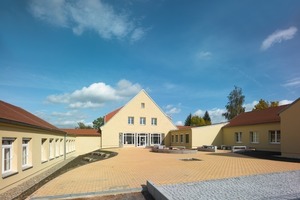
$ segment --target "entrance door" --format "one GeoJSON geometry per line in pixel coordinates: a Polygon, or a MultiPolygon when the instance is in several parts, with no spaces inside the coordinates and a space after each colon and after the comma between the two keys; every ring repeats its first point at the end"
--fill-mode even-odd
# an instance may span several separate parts
{"type": "Polygon", "coordinates": [[[138,146],[143,147],[145,147],[147,144],[147,138],[148,140],[147,134],[138,134],[138,146]]]}

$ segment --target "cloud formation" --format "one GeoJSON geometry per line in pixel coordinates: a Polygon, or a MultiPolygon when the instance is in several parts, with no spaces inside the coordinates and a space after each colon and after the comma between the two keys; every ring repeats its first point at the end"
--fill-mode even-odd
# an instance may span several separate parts
{"type": "Polygon", "coordinates": [[[170,116],[174,115],[172,114],[177,114],[181,112],[181,109],[176,107],[173,105],[168,105],[164,107],[165,113],[170,116]]]}
{"type": "Polygon", "coordinates": [[[112,6],[99,0],[73,0],[75,1],[59,0],[44,1],[36,0],[31,0],[29,4],[29,11],[36,18],[54,25],[60,27],[72,29],[74,34],[79,35],[86,31],[94,31],[99,34],[99,36],[105,39],[117,38],[118,39],[129,38],[133,42],[141,39],[145,34],[145,29],[141,27],[137,26],[137,22],[133,19],[131,19],[128,13],[117,13],[112,6]]]}
{"type": "Polygon", "coordinates": [[[293,38],[297,32],[297,28],[293,26],[289,28],[284,30],[280,30],[276,31],[270,35],[263,41],[261,46],[261,50],[266,50],[270,48],[272,46],[277,43],[281,43],[282,41],[289,40],[293,38]]]}
{"type": "Polygon", "coordinates": [[[207,60],[211,58],[212,57],[212,53],[208,51],[201,51],[196,54],[196,58],[199,60],[207,60]]]}
{"type": "Polygon", "coordinates": [[[124,79],[118,82],[115,88],[102,82],[94,83],[87,87],[83,87],[82,89],[76,90],[74,92],[70,93],[51,95],[47,97],[47,101],[51,103],[57,103],[68,104],[69,108],[95,108],[104,106],[105,103],[112,101],[121,101],[136,94],[142,89],[140,85],[136,83],[137,84],[133,84],[129,81],[124,79]]]}
{"type": "MultiPolygon", "coordinates": [[[[227,111],[225,109],[215,108],[214,108],[210,110],[207,110],[211,119],[211,120],[213,124],[228,121],[221,115],[227,111]]],[[[195,111],[193,115],[196,115],[202,117],[204,116],[205,112],[205,111],[200,109],[196,111],[195,111]]]]}
{"type": "Polygon", "coordinates": [[[282,85],[285,87],[300,87],[300,77],[296,77],[298,78],[294,78],[289,80],[284,84],[282,85]]]}

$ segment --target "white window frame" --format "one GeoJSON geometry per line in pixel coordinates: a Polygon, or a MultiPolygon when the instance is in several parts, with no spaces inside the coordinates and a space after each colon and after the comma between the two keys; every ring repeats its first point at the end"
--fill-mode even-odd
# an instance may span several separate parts
{"type": "Polygon", "coordinates": [[[258,132],[254,131],[250,131],[250,141],[252,144],[256,144],[259,143],[259,136],[258,132]]]}
{"type": "Polygon", "coordinates": [[[123,136],[123,144],[126,145],[134,145],[135,143],[135,134],[133,133],[124,133],[123,136]],[[133,143],[128,143],[127,139],[125,138],[131,138],[132,142],[133,143]]]}
{"type": "Polygon", "coordinates": [[[49,138],[49,158],[50,160],[55,158],[55,144],[54,146],[55,142],[55,139],[51,138],[50,140],[49,138]]]}
{"type": "Polygon", "coordinates": [[[47,150],[47,138],[42,138],[41,141],[41,162],[43,163],[47,161],[48,161],[47,150]]]}
{"type": "Polygon", "coordinates": [[[144,109],[145,107],[145,103],[141,103],[141,108],[144,109]]]}
{"type": "Polygon", "coordinates": [[[64,146],[63,139],[60,139],[60,155],[61,157],[64,153],[64,146]]]}
{"type": "Polygon", "coordinates": [[[11,174],[9,173],[13,172],[13,144],[15,140],[15,138],[2,138],[2,176],[6,174],[11,174]],[[8,149],[9,151],[9,158],[6,158],[5,150],[8,149]],[[6,143],[7,140],[8,144],[3,144],[6,143]],[[6,168],[7,167],[9,168],[6,168]]]}
{"type": "Polygon", "coordinates": [[[140,117],[140,125],[146,125],[146,117],[140,117]]]}
{"type": "Polygon", "coordinates": [[[31,138],[23,138],[22,141],[22,167],[23,169],[28,167],[31,166],[30,159],[29,159],[31,155],[30,154],[30,142],[31,138]],[[24,151],[25,148],[25,153],[24,151]]]}
{"type": "Polygon", "coordinates": [[[151,118],[151,125],[156,126],[157,126],[157,118],[151,118]]]}
{"type": "Polygon", "coordinates": [[[134,125],[134,117],[130,116],[128,118],[128,124],[130,125],[134,125]]]}
{"type": "Polygon", "coordinates": [[[157,133],[151,133],[150,140],[150,144],[153,145],[157,145],[161,144],[161,134],[157,133]],[[154,139],[157,138],[158,138],[158,143],[154,143],[154,139]]]}
{"type": "Polygon", "coordinates": [[[238,143],[242,143],[242,132],[235,132],[234,136],[235,138],[235,142],[238,143]]]}
{"type": "Polygon", "coordinates": [[[189,143],[189,134],[185,134],[185,142],[188,143],[189,143]]]}
{"type": "Polygon", "coordinates": [[[273,144],[280,144],[281,138],[281,131],[279,130],[270,130],[269,133],[270,143],[273,144]],[[274,141],[272,141],[272,134],[274,134],[274,141]]]}
{"type": "Polygon", "coordinates": [[[174,135],[172,135],[171,138],[171,142],[174,143],[175,142],[174,137],[174,135]]]}

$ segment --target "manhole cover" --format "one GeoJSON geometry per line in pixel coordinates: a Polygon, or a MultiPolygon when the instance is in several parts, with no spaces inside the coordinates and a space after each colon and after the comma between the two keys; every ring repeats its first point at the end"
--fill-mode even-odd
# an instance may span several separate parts
{"type": "Polygon", "coordinates": [[[183,158],[185,159],[181,159],[179,160],[186,161],[202,161],[200,159],[194,158],[183,158]]]}

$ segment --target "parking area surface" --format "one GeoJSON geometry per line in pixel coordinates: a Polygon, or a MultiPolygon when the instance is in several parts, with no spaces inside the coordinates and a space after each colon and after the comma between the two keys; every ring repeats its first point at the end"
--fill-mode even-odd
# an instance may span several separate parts
{"type": "Polygon", "coordinates": [[[119,149],[110,149],[110,151],[114,151],[119,154],[115,157],[83,166],[70,171],[54,179],[35,192],[29,199],[50,199],[112,194],[128,192],[141,191],[147,180],[149,180],[159,186],[164,185],[187,183],[244,176],[253,175],[300,170],[300,163],[292,162],[286,162],[258,159],[228,152],[229,151],[220,151],[216,153],[204,152],[198,152],[195,154],[166,154],[149,152],[149,149],[139,148],[123,148],[119,149]],[[184,161],[180,159],[195,158],[194,161],[184,161]]]}

